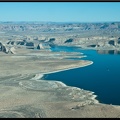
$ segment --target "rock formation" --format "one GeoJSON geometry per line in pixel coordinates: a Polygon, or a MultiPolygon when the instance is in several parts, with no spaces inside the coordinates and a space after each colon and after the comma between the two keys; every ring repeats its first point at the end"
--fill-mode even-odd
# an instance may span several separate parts
{"type": "Polygon", "coordinates": [[[5,52],[3,53],[8,53],[10,51],[8,49],[5,45],[0,42],[0,51],[5,52]]]}
{"type": "Polygon", "coordinates": [[[120,54],[120,51],[116,50],[98,50],[96,51],[100,54],[120,54]]]}
{"type": "Polygon", "coordinates": [[[71,38],[67,40],[63,43],[68,43],[73,42],[73,39],[72,40],[71,38]]]}
{"type": "Polygon", "coordinates": [[[26,43],[27,42],[23,40],[22,42],[22,40],[18,41],[19,40],[15,41],[10,40],[10,41],[6,43],[9,45],[25,45],[26,43]]]}
{"type": "Polygon", "coordinates": [[[34,43],[32,42],[28,42],[27,41],[26,46],[34,47],[34,43]]]}
{"type": "Polygon", "coordinates": [[[15,48],[14,47],[10,47],[9,45],[9,47],[5,45],[0,42],[0,51],[6,53],[6,54],[10,53],[15,54],[15,48]]]}
{"type": "MultiPolygon", "coordinates": [[[[17,46],[23,48],[32,49],[36,48],[40,50],[41,49],[47,49],[56,45],[57,45],[78,46],[82,48],[101,49],[120,49],[120,22],[116,22],[96,23],[59,23],[52,22],[48,24],[49,23],[33,22],[18,22],[18,24],[13,22],[0,22],[0,31],[8,34],[4,34],[5,37],[1,37],[1,41],[10,40],[7,42],[7,46],[17,46]],[[17,35],[16,33],[17,31],[17,35]]],[[[5,45],[2,49],[7,52],[5,45]]]]}
{"type": "Polygon", "coordinates": [[[115,41],[113,40],[111,40],[108,42],[109,44],[114,46],[115,45],[115,41]]]}
{"type": "Polygon", "coordinates": [[[16,54],[14,46],[13,48],[12,46],[9,50],[9,52],[13,53],[11,54],[16,54]]]}
{"type": "Polygon", "coordinates": [[[48,42],[54,42],[55,40],[55,38],[50,38],[48,42]]]}
{"type": "Polygon", "coordinates": [[[40,50],[45,48],[43,46],[41,42],[39,45],[38,43],[37,49],[38,49],[40,50]]]}

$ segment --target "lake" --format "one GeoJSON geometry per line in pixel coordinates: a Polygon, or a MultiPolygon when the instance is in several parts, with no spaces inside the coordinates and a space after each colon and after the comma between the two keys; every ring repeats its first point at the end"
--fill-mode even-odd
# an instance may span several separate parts
{"type": "Polygon", "coordinates": [[[82,55],[87,55],[87,57],[81,58],[75,58],[77,59],[72,58],[70,59],[79,60],[90,60],[94,62],[93,64],[85,67],[68,70],[54,73],[48,74],[46,74],[44,78],[47,80],[56,80],[61,81],[67,85],[82,88],[80,89],[89,90],[95,92],[94,94],[98,96],[97,97],[96,99],[101,103],[117,105],[120,105],[120,52],[111,50],[112,51],[106,51],[86,50],[76,47],[69,47],[61,46],[57,46],[50,49],[55,52],[56,51],[76,52],[80,52],[85,53],[82,55]]]}

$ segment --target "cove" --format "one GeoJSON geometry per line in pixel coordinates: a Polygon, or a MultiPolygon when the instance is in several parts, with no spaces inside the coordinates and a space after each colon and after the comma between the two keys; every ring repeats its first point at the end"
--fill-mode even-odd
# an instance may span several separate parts
{"type": "Polygon", "coordinates": [[[87,57],[83,58],[75,58],[77,59],[72,58],[75,60],[81,59],[86,60],[90,60],[94,62],[93,64],[85,67],[68,70],[63,71],[49,74],[46,74],[44,77],[45,80],[57,80],[62,82],[69,86],[72,86],[80,88],[86,90],[93,91],[96,96],[97,94],[97,98],[96,99],[101,103],[117,105],[120,105],[120,55],[118,51],[118,54],[113,54],[115,53],[114,51],[110,52],[111,51],[102,52],[94,50],[84,50],[80,48],[74,47],[56,46],[53,48],[50,49],[55,52],[56,51],[77,52],[81,52],[85,55],[87,55],[87,57]],[[102,54],[99,54],[100,53],[102,54]],[[105,54],[106,53],[108,54],[105,54]]]}

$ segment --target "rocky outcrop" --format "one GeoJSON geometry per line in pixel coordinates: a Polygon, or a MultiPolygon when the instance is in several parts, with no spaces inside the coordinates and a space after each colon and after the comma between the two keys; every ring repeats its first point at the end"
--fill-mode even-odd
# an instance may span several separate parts
{"type": "Polygon", "coordinates": [[[6,46],[0,42],[0,51],[6,53],[6,54],[10,53],[15,54],[15,48],[14,47],[10,47],[6,46]]]}
{"type": "Polygon", "coordinates": [[[71,38],[67,40],[63,43],[68,43],[73,42],[73,39],[71,38]]]}
{"type": "Polygon", "coordinates": [[[37,45],[37,49],[42,50],[42,49],[46,49],[46,50],[51,48],[49,43],[40,43],[37,45]]]}
{"type": "Polygon", "coordinates": [[[19,41],[18,40],[17,45],[25,45],[27,43],[24,41],[19,41]]]}
{"type": "Polygon", "coordinates": [[[119,36],[117,43],[120,44],[120,38],[119,36]]]}
{"type": "MultiPolygon", "coordinates": [[[[81,44],[82,42],[81,47],[86,47],[97,48],[101,48],[101,49],[106,47],[107,49],[109,46],[109,50],[111,47],[111,49],[115,49],[116,47],[116,49],[120,48],[120,38],[119,40],[116,36],[116,38],[107,38],[102,40],[102,39],[97,40],[99,39],[94,40],[96,39],[92,40],[85,40],[81,42],[81,44]]],[[[79,43],[78,42],[78,44],[79,44],[79,43]]]]}
{"type": "Polygon", "coordinates": [[[55,38],[50,38],[48,42],[54,42],[55,40],[55,38]]]}
{"type": "Polygon", "coordinates": [[[114,46],[115,45],[115,41],[113,40],[111,40],[108,42],[109,44],[114,46]]]}
{"type": "Polygon", "coordinates": [[[77,46],[86,48],[89,47],[95,49],[99,48],[101,49],[107,47],[114,49],[115,47],[116,49],[120,48],[120,22],[92,23],[58,23],[44,23],[44,24],[40,22],[22,22],[17,24],[17,23],[12,22],[6,23],[8,22],[0,22],[0,31],[5,33],[6,31],[9,33],[10,30],[10,34],[4,34],[5,36],[3,39],[1,36],[1,40],[8,40],[10,41],[6,44],[9,45],[14,46],[25,47],[29,49],[33,49],[36,48],[40,50],[41,49],[46,49],[52,47],[56,46],[54,45],[58,45],[77,46]],[[15,33],[13,34],[11,34],[11,33],[15,33]],[[17,35],[16,33],[17,30],[17,35]]]}
{"type": "Polygon", "coordinates": [[[55,43],[55,38],[50,38],[49,41],[45,42],[45,43],[47,46],[47,48],[54,47],[55,45],[54,41],[55,43]]]}
{"type": "Polygon", "coordinates": [[[39,45],[38,43],[37,49],[38,49],[40,50],[45,48],[43,46],[41,42],[39,45]]]}
{"type": "Polygon", "coordinates": [[[10,51],[8,49],[5,45],[0,42],[0,51],[5,52],[3,53],[8,53],[10,51]]]}
{"type": "Polygon", "coordinates": [[[89,45],[86,47],[99,47],[101,45],[92,44],[94,45],[89,45]]]}
{"type": "Polygon", "coordinates": [[[120,51],[116,50],[98,50],[96,51],[100,54],[120,54],[120,51]]]}
{"type": "MultiPolygon", "coordinates": [[[[49,42],[41,41],[34,40],[30,41],[24,40],[19,40],[15,41],[11,40],[8,42],[7,43],[7,44],[9,47],[14,46],[20,46],[18,47],[23,46],[29,49],[33,49],[36,48],[40,50],[43,49],[44,49],[48,48],[46,49],[51,48],[49,47],[54,45],[53,41],[56,39],[50,39],[50,41],[49,42]]],[[[14,53],[13,51],[12,53],[14,53]]],[[[12,48],[12,50],[13,50],[13,49],[12,48]]]]}
{"type": "Polygon", "coordinates": [[[27,41],[26,46],[34,47],[34,43],[32,42],[28,42],[27,41]]]}
{"type": "Polygon", "coordinates": [[[10,40],[12,41],[7,42],[7,44],[12,45],[16,45],[16,42],[18,41],[14,41],[10,40]]]}
{"type": "Polygon", "coordinates": [[[23,40],[19,41],[12,41],[12,40],[6,43],[9,45],[25,45],[26,43],[24,40],[22,41],[23,40]]]}
{"type": "Polygon", "coordinates": [[[12,46],[9,50],[9,52],[13,53],[11,54],[16,54],[14,46],[13,48],[12,46]]]}

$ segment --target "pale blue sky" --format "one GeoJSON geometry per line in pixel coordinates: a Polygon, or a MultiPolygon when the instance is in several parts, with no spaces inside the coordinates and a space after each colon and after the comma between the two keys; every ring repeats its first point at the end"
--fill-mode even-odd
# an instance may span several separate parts
{"type": "Polygon", "coordinates": [[[0,21],[43,21],[62,22],[98,22],[115,21],[120,21],[120,2],[0,2],[0,21]]]}

